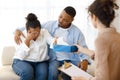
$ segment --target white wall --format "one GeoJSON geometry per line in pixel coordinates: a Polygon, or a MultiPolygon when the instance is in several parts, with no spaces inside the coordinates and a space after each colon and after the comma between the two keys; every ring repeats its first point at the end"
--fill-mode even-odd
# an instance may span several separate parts
{"type": "MultiPolygon", "coordinates": [[[[32,12],[36,14],[41,22],[41,23],[50,20],[54,20],[58,19],[58,17],[63,8],[70,5],[71,6],[72,6],[76,9],[77,13],[77,14],[73,23],[79,27],[84,34],[89,48],[92,49],[94,49],[94,40],[97,32],[95,30],[91,25],[87,18],[88,16],[87,9],[86,9],[88,6],[93,0],[86,0],[84,3],[84,0],[0,0],[0,23],[1,27],[0,32],[0,47],[2,47],[6,45],[10,45],[13,44],[14,40],[13,39],[13,34],[14,30],[18,27],[21,27],[25,25],[25,17],[26,17],[28,13],[32,12]]],[[[114,27],[116,27],[118,32],[120,32],[120,9],[115,12],[117,12],[116,17],[113,23],[114,27]]],[[[120,0],[117,0],[117,4],[120,5],[120,0]]]]}
{"type": "Polygon", "coordinates": [[[88,7],[88,3],[89,4],[94,0],[86,0],[86,2],[85,2],[82,0],[0,0],[0,23],[1,27],[0,32],[0,43],[2,47],[6,45],[10,45],[13,44],[14,40],[13,39],[13,34],[14,30],[18,27],[21,27],[25,25],[25,17],[26,17],[28,13],[32,12],[36,14],[38,17],[38,19],[42,22],[40,23],[50,20],[54,20],[58,19],[58,17],[60,13],[63,9],[64,8],[67,6],[72,6],[76,9],[77,13],[77,14],[73,23],[77,25],[83,32],[86,35],[88,28],[89,28],[87,23],[87,15],[86,8],[88,7]]]}
{"type": "Polygon", "coordinates": [[[116,2],[119,7],[118,11],[117,9],[116,12],[116,17],[114,21],[113,22],[113,26],[118,30],[116,31],[120,32],[120,0],[117,0],[116,2]]]}
{"type": "MultiPolygon", "coordinates": [[[[67,6],[72,6],[76,9],[77,13],[77,14],[73,23],[79,27],[81,29],[85,36],[87,44],[89,48],[94,50],[94,42],[96,35],[97,32],[95,30],[91,25],[87,18],[88,16],[87,9],[86,9],[88,6],[93,0],[60,0],[0,0],[0,33],[0,51],[4,46],[8,45],[12,45],[14,43],[13,34],[14,30],[18,27],[20,27],[24,26],[25,22],[25,17],[26,17],[28,13],[32,12],[36,14],[41,22],[41,23],[50,20],[54,20],[58,19],[58,17],[63,8],[65,8],[67,6]]],[[[120,9],[117,11],[116,18],[113,23],[113,24],[117,29],[118,32],[120,32],[120,9]]],[[[120,0],[117,0],[117,3],[120,7],[120,0]]]]}

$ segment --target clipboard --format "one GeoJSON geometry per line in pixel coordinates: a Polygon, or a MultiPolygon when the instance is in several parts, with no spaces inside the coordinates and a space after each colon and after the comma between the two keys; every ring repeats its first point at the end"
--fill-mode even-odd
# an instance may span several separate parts
{"type": "Polygon", "coordinates": [[[57,69],[59,70],[70,76],[70,77],[75,76],[83,76],[89,79],[89,78],[93,77],[93,76],[84,71],[73,64],[71,63],[70,62],[71,66],[65,69],[64,66],[65,65],[63,65],[57,69]]]}

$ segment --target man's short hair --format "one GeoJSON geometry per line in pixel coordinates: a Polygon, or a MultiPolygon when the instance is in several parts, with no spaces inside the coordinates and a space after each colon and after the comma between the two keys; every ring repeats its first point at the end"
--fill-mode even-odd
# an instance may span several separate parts
{"type": "Polygon", "coordinates": [[[71,6],[67,6],[69,7],[64,8],[64,11],[68,14],[73,17],[75,17],[76,13],[76,10],[71,6]]]}

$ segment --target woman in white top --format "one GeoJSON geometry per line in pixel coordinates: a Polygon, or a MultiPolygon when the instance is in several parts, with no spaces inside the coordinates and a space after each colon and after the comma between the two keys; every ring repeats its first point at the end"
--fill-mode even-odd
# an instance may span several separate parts
{"type": "Polygon", "coordinates": [[[15,73],[19,75],[20,76],[20,80],[34,80],[32,79],[39,80],[47,80],[48,63],[47,62],[49,58],[48,53],[48,48],[47,43],[50,44],[53,40],[53,39],[50,35],[47,30],[43,29],[41,29],[41,25],[35,14],[31,13],[26,17],[27,20],[26,25],[26,29],[27,33],[25,37],[21,36],[22,43],[21,44],[17,46],[16,51],[14,58],[12,67],[15,73]]]}

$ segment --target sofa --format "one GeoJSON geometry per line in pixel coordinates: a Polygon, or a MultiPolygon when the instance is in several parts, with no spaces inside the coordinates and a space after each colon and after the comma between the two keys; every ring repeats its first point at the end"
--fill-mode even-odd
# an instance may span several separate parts
{"type": "MultiPolygon", "coordinates": [[[[0,80],[20,80],[20,77],[13,72],[11,64],[12,64],[12,59],[15,52],[15,47],[13,46],[6,46],[2,49],[1,60],[2,66],[0,68],[0,80]]],[[[88,66],[88,71],[86,71],[94,76],[94,74],[95,64],[91,64],[93,65],[88,66]]],[[[60,80],[61,80],[61,79],[60,78],[60,80]]]]}
{"type": "Polygon", "coordinates": [[[2,49],[1,60],[2,66],[0,68],[0,80],[20,80],[20,77],[18,76],[13,72],[11,64],[12,64],[12,60],[15,50],[14,46],[7,46],[2,49]]]}

